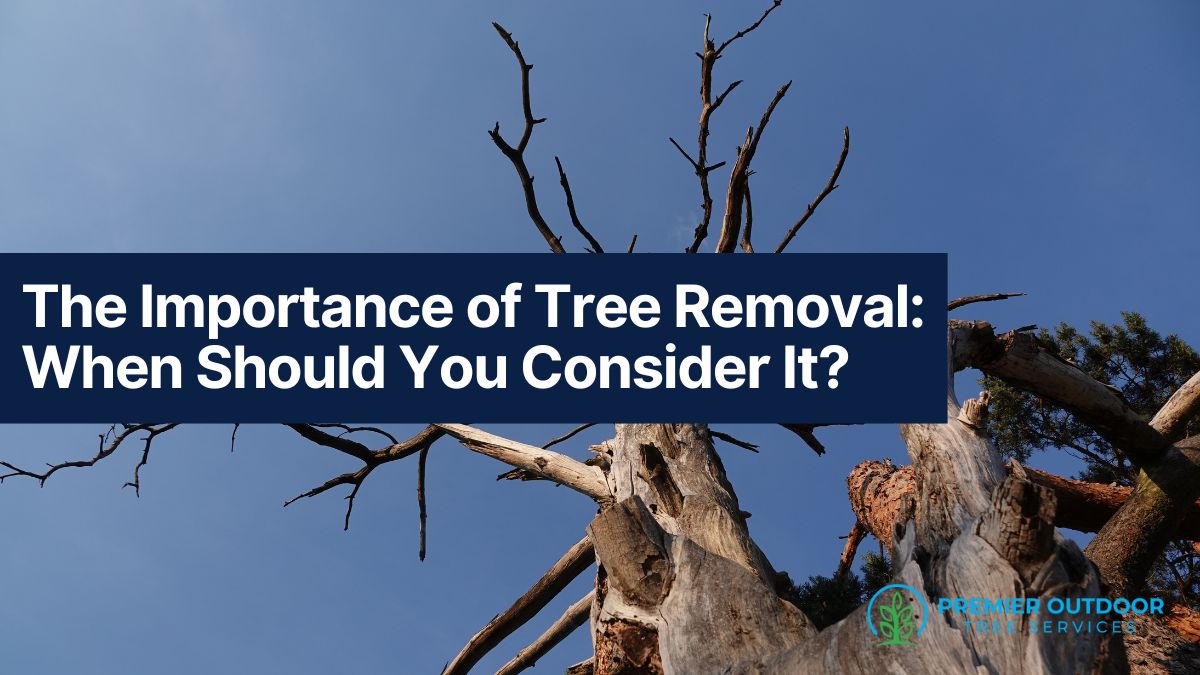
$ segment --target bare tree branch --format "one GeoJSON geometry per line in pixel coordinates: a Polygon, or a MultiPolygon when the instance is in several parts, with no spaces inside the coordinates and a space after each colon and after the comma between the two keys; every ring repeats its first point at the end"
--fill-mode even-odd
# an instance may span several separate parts
{"type": "Polygon", "coordinates": [[[758,445],[741,440],[729,434],[722,432],[710,429],[710,434],[713,438],[721,440],[725,442],[745,449],[755,453],[759,452],[758,445]]]}
{"type": "Polygon", "coordinates": [[[1194,375],[1177,390],[1160,409],[1151,421],[1151,426],[1169,440],[1178,440],[1183,434],[1189,421],[1200,412],[1200,371],[1194,375]]]}
{"type": "Polygon", "coordinates": [[[786,94],[792,83],[790,81],[778,89],[763,114],[757,127],[752,127],[748,132],[746,142],[738,150],[738,155],[731,172],[727,190],[725,210],[722,227],[716,249],[717,253],[728,253],[733,251],[736,247],[742,220],[742,210],[745,199],[746,183],[750,174],[750,166],[764,131],[775,108],[786,94]]]}
{"type": "Polygon", "coordinates": [[[57,464],[47,464],[47,470],[40,473],[19,468],[10,463],[0,461],[0,467],[8,468],[8,473],[0,474],[0,484],[7,478],[20,477],[27,477],[37,480],[41,486],[55,473],[62,469],[90,467],[115,453],[125,441],[141,431],[149,433],[143,440],[147,442],[143,449],[143,457],[135,469],[134,480],[132,484],[136,486],[140,469],[148,460],[149,445],[157,435],[175,428],[179,424],[122,424],[119,433],[115,424],[106,432],[99,435],[100,445],[98,452],[90,459],[61,462],[57,464]]]}
{"type": "Polygon", "coordinates": [[[627,253],[633,253],[638,238],[637,234],[634,234],[627,248],[627,253]]]}
{"type": "Polygon", "coordinates": [[[561,436],[554,438],[542,445],[542,449],[547,449],[555,445],[566,441],[585,430],[596,425],[595,423],[586,423],[578,426],[561,436]]]}
{"type": "Polygon", "coordinates": [[[491,620],[471,638],[459,653],[447,665],[441,675],[464,675],[485,655],[507,637],[530,620],[567,586],[573,580],[595,561],[595,551],[589,538],[585,536],[565,553],[538,580],[534,585],[506,610],[491,620]]]}
{"type": "Polygon", "coordinates": [[[417,495],[419,514],[419,560],[424,561],[426,554],[427,513],[426,506],[425,481],[426,475],[426,465],[429,448],[428,444],[420,450],[418,461],[417,495]]]}
{"type": "MultiPolygon", "coordinates": [[[[427,426],[409,439],[392,444],[376,451],[371,451],[356,442],[326,433],[310,425],[288,425],[309,440],[326,447],[334,448],[360,459],[365,464],[357,470],[336,476],[315,487],[284,502],[286,507],[299,500],[316,496],[342,485],[352,485],[350,493],[346,496],[347,507],[344,519],[344,530],[348,530],[355,499],[363,483],[375,468],[383,464],[402,459],[416,453],[425,451],[446,433],[432,425],[427,426]],[[365,450],[365,455],[360,456],[360,448],[365,450]]],[[[392,438],[389,433],[378,431],[383,435],[392,438]]],[[[422,544],[424,530],[422,526],[422,544]]]]}
{"type": "Polygon", "coordinates": [[[566,174],[559,157],[555,155],[555,160],[560,178],[560,184],[564,192],[570,218],[575,229],[586,239],[590,246],[590,252],[597,253],[603,253],[604,251],[601,245],[585,227],[581,222],[577,214],[572,191],[566,174]]]}
{"type": "MultiPolygon", "coordinates": [[[[782,4],[782,0],[773,0],[773,4],[767,8],[759,18],[752,24],[746,28],[739,31],[734,35],[722,43],[716,51],[718,56],[730,45],[737,40],[744,37],[759,27],[766,19],[770,14],[782,4]]],[[[708,31],[708,27],[706,24],[706,38],[708,31]]]]}
{"type": "Polygon", "coordinates": [[[797,435],[819,456],[825,454],[825,448],[816,437],[813,431],[819,425],[792,423],[780,423],[781,426],[797,435]]]}
{"type": "Polygon", "coordinates": [[[322,446],[337,450],[365,462],[370,462],[373,454],[369,448],[363,444],[348,438],[327,433],[311,424],[293,424],[285,425],[298,433],[307,440],[322,446]]]}
{"type": "Polygon", "coordinates": [[[494,435],[466,425],[456,424],[438,424],[437,426],[460,441],[465,447],[515,467],[528,470],[598,500],[608,500],[610,496],[604,475],[601,470],[560,454],[494,435]]]}
{"type": "Polygon", "coordinates": [[[997,301],[1015,297],[1020,297],[1026,295],[1025,293],[995,293],[961,297],[950,301],[947,306],[948,311],[956,309],[963,306],[981,302],[986,302],[997,301]]]}
{"type": "Polygon", "coordinates": [[[376,427],[366,426],[353,426],[337,423],[323,423],[319,424],[313,423],[311,426],[323,429],[337,429],[342,431],[342,436],[358,433],[372,433],[383,437],[393,444],[399,442],[393,435],[382,429],[376,427]]]}
{"type": "Polygon", "coordinates": [[[709,174],[726,163],[708,164],[708,140],[710,133],[710,123],[712,115],[722,105],[729,94],[741,84],[741,80],[732,81],[715,99],[712,94],[712,78],[714,65],[728,46],[759,27],[771,12],[782,4],[782,0],[774,1],[755,22],[725,41],[718,47],[710,37],[711,15],[706,15],[702,51],[696,54],[701,63],[700,86],[701,108],[698,129],[697,154],[695,158],[685,151],[673,138],[669,139],[690,163],[699,181],[702,200],[701,204],[702,214],[701,219],[695,229],[692,243],[685,250],[690,253],[696,253],[708,235],[713,209],[709,174]]]}
{"type": "Polygon", "coordinates": [[[745,211],[745,222],[742,235],[741,247],[745,253],[754,253],[751,239],[752,237],[753,216],[749,177],[753,172],[748,172],[744,187],[745,211]]]}
{"type": "Polygon", "coordinates": [[[533,66],[527,63],[518,44],[508,32],[498,23],[493,22],[493,26],[517,59],[521,72],[521,91],[524,120],[523,132],[516,146],[509,144],[501,135],[499,121],[489,131],[489,135],[499,150],[509,159],[518,175],[525,199],[528,214],[535,227],[547,242],[552,252],[565,253],[560,237],[555,235],[541,213],[537,201],[533,183],[534,179],[529,170],[524,158],[524,152],[531,138],[534,126],[545,121],[545,118],[535,118],[531,110],[530,81],[529,74],[533,66]]]}
{"type": "Polygon", "coordinates": [[[379,463],[384,463],[405,458],[414,454],[431,445],[445,435],[444,431],[435,425],[428,425],[419,432],[406,440],[384,448],[374,453],[373,460],[379,463]]]}
{"type": "Polygon", "coordinates": [[[516,656],[497,671],[495,675],[513,675],[534,666],[539,659],[587,621],[595,596],[594,589],[567,608],[561,616],[540,636],[532,643],[518,652],[516,656]]]}
{"type": "Polygon", "coordinates": [[[352,489],[346,496],[347,506],[344,518],[344,530],[348,530],[355,498],[362,484],[378,464],[368,464],[356,471],[345,473],[330,479],[320,485],[286,500],[283,505],[285,508],[293,503],[302,499],[310,498],[342,485],[351,485],[352,489]]]}
{"type": "Polygon", "coordinates": [[[848,155],[850,144],[850,135],[849,128],[845,127],[843,131],[843,146],[838,160],[828,182],[809,205],[804,213],[792,226],[776,249],[774,253],[782,253],[794,237],[814,213],[824,199],[838,187],[837,182],[848,155]]]}
{"type": "Polygon", "coordinates": [[[132,481],[125,483],[122,487],[133,487],[135,492],[135,496],[140,497],[140,470],[149,462],[149,455],[154,439],[160,434],[170,430],[178,426],[177,422],[148,429],[146,435],[143,439],[143,445],[141,457],[139,461],[135,467],[132,481]]]}
{"type": "Polygon", "coordinates": [[[856,520],[850,531],[846,536],[846,543],[839,560],[839,564],[835,572],[834,579],[843,579],[851,569],[859,546],[868,533],[867,528],[860,522],[856,520]]]}

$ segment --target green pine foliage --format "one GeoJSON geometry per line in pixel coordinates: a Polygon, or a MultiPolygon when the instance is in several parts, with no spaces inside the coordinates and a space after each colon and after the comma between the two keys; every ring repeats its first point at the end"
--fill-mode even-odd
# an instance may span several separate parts
{"type": "Polygon", "coordinates": [[[864,593],[867,598],[873,596],[878,590],[892,581],[893,573],[891,562],[882,552],[878,553],[870,552],[864,555],[861,568],[864,593]]]}
{"type": "Polygon", "coordinates": [[[840,579],[821,576],[810,576],[806,582],[794,587],[790,595],[798,606],[814,623],[819,630],[839,621],[863,604],[880,588],[890,582],[892,575],[890,560],[881,553],[869,553],[864,556],[861,576],[851,571],[840,579]]]}

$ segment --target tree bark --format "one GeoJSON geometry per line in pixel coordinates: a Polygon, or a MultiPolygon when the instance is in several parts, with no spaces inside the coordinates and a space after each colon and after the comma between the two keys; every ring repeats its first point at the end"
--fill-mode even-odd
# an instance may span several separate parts
{"type": "Polygon", "coordinates": [[[1120,596],[1133,596],[1143,588],[1156,560],[1179,529],[1200,492],[1200,448],[1186,447],[1182,441],[1157,460],[1142,467],[1130,497],[1087,546],[1086,553],[1100,570],[1113,595],[1120,596]]]}
{"type": "MultiPolygon", "coordinates": [[[[915,497],[915,485],[912,467],[906,466],[898,467],[888,462],[868,460],[856,465],[847,478],[851,509],[858,521],[888,548],[892,543],[893,526],[900,519],[903,506],[915,497]]],[[[1021,469],[1030,481],[1054,491],[1058,506],[1054,518],[1055,526],[1089,533],[1098,532],[1130,497],[1134,488],[1070,479],[1022,465],[1021,469]]],[[[1200,540],[1200,501],[1193,501],[1175,536],[1192,540],[1200,540]]]]}
{"type": "MultiPolygon", "coordinates": [[[[965,333],[951,325],[946,425],[902,425],[901,432],[912,458],[915,499],[899,509],[904,522],[898,526],[892,549],[895,581],[919,590],[927,598],[967,596],[1040,598],[1100,595],[1099,577],[1078,548],[1053,530],[1054,493],[1020,475],[1006,476],[998,456],[969,414],[963,412],[953,395],[953,365],[967,362],[963,350],[973,348],[965,333]]],[[[1099,635],[1079,634],[1066,640],[1040,633],[1021,632],[998,639],[968,630],[961,615],[929,612],[926,629],[910,648],[878,647],[879,640],[868,627],[867,607],[861,607],[847,618],[796,646],[771,656],[737,664],[733,673],[813,673],[832,672],[1045,673],[1092,672],[1107,661],[1119,672],[1123,667],[1109,658],[1099,635]]],[[[926,612],[922,605],[910,597],[904,598],[917,616],[926,612]]]]}
{"type": "MultiPolygon", "coordinates": [[[[705,425],[619,425],[616,438],[600,447],[610,466],[606,476],[611,499],[588,528],[598,562],[596,596],[591,615],[595,673],[769,673],[882,672],[997,673],[1091,672],[1107,655],[1101,636],[1082,634],[1068,640],[1037,633],[1019,633],[997,640],[968,631],[961,616],[929,612],[926,629],[911,648],[877,648],[878,639],[868,627],[867,607],[861,607],[844,620],[818,633],[798,609],[779,595],[779,576],[749,535],[746,523],[705,425]]],[[[964,413],[951,393],[947,401],[947,424],[902,426],[913,464],[912,483],[917,499],[908,501],[892,547],[897,582],[919,589],[926,598],[953,596],[1013,597],[1100,596],[1099,576],[1076,546],[1053,530],[1054,492],[1020,475],[1007,475],[993,448],[969,417],[974,406],[964,413]]],[[[953,350],[965,348],[954,329],[950,330],[951,363],[961,362],[953,350]]],[[[926,614],[915,598],[906,598],[918,616],[926,614]]],[[[954,368],[946,374],[950,393],[954,368]]]]}
{"type": "Polygon", "coordinates": [[[623,673],[710,673],[718,666],[775,653],[793,646],[817,632],[800,611],[778,595],[778,574],[749,536],[746,523],[705,425],[680,424],[676,425],[619,425],[616,438],[601,446],[609,462],[608,483],[612,499],[587,529],[597,551],[597,594],[591,617],[597,675],[623,673]]]}

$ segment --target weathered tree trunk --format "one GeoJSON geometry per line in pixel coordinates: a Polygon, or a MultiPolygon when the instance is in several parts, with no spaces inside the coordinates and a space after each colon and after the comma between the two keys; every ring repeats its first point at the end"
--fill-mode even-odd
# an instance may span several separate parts
{"type": "MultiPolygon", "coordinates": [[[[927,626],[913,646],[884,648],[868,626],[866,606],[818,634],[803,614],[777,594],[777,574],[752,539],[705,426],[689,425],[620,425],[616,438],[600,447],[610,463],[607,478],[612,498],[589,528],[598,563],[596,600],[591,614],[595,673],[823,673],[827,672],[1056,673],[1094,672],[1106,659],[1101,636],[1082,634],[1065,639],[1022,631],[997,639],[968,631],[959,617],[926,612],[915,597],[905,598],[927,626]]],[[[981,409],[971,405],[964,414],[952,393],[954,365],[969,362],[961,352],[970,348],[951,328],[947,424],[901,427],[913,463],[917,500],[903,512],[893,550],[897,581],[919,590],[925,597],[962,596],[1050,598],[1101,595],[1098,574],[1077,547],[1054,532],[1054,493],[1020,475],[1008,475],[972,415],[981,409]]]]}
{"type": "Polygon", "coordinates": [[[596,601],[591,615],[595,650],[594,673],[608,675],[619,673],[715,673],[739,661],[764,657],[794,646],[817,632],[797,608],[778,596],[776,571],[749,536],[745,520],[705,425],[619,425],[616,438],[600,446],[610,464],[608,479],[613,501],[587,528],[595,547],[598,567],[596,601]]]}

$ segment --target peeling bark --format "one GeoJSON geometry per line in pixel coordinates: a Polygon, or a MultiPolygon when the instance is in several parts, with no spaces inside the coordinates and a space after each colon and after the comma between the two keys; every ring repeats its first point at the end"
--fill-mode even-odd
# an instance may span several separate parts
{"type": "Polygon", "coordinates": [[[778,574],[749,536],[746,523],[705,425],[620,425],[616,438],[601,446],[611,466],[607,475],[613,503],[603,509],[587,530],[595,546],[598,566],[597,599],[591,617],[596,673],[704,673],[746,659],[759,657],[792,647],[817,632],[800,611],[777,594],[778,574]]]}
{"type": "MultiPolygon", "coordinates": [[[[911,466],[898,467],[890,463],[868,460],[856,465],[847,478],[851,509],[858,520],[887,547],[891,548],[894,523],[903,519],[903,510],[915,497],[915,482],[911,466]]],[[[1022,465],[1022,470],[1030,481],[1053,491],[1057,504],[1054,520],[1055,526],[1089,533],[1098,532],[1128,499],[1133,491],[1132,487],[1097,483],[1066,478],[1022,465]]],[[[1177,536],[1192,540],[1200,540],[1200,501],[1194,501],[1180,524],[1177,536]]]]}

